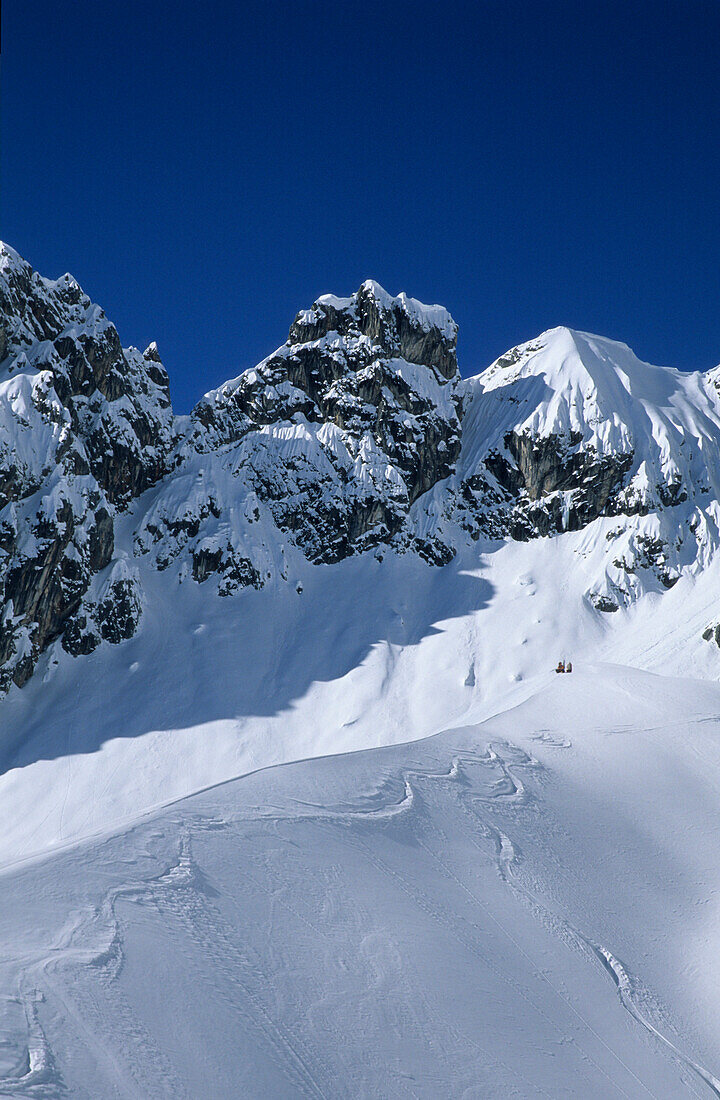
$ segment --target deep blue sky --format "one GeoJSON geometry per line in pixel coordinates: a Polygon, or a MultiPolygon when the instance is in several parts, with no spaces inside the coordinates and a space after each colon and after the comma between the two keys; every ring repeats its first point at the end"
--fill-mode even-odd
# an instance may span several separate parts
{"type": "Polygon", "coordinates": [[[175,408],[185,412],[201,393],[252,364],[283,342],[294,313],[323,292],[349,293],[367,277],[449,308],[460,325],[460,359],[464,373],[475,373],[508,347],[559,323],[626,340],[642,358],[691,369],[720,362],[720,1],[500,0],[431,3],[301,0],[197,3],[184,0],[6,0],[3,5],[1,235],[47,276],[70,270],[115,322],[124,344],[157,341],[170,374],[175,408]]]}

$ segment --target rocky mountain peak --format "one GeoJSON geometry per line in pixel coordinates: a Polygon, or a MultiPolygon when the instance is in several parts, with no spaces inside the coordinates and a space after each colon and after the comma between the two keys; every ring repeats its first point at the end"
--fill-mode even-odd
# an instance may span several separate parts
{"type": "Polygon", "coordinates": [[[643,363],[623,344],[566,328],[552,329],[510,350],[475,379],[461,380],[456,357],[457,327],[446,309],[388,292],[371,280],[347,298],[324,294],[294,317],[286,342],[255,367],[204,396],[189,417],[174,418],[159,348],[123,348],[113,325],[70,276],[45,280],[12,250],[3,245],[0,261],[0,690],[26,682],[43,650],[56,641],[70,654],[88,653],[103,641],[118,643],[139,629],[149,568],[226,596],[290,577],[300,562],[336,563],[358,554],[416,553],[435,566],[449,561],[462,548],[585,531],[594,564],[587,568],[587,599],[601,614],[631,603],[647,590],[670,588],[685,569],[702,569],[719,547],[720,401],[716,371],[692,375],[643,363]]]}
{"type": "Polygon", "coordinates": [[[252,492],[253,509],[265,509],[273,525],[292,539],[312,561],[331,562],[391,541],[398,535],[415,500],[452,472],[460,452],[461,383],[455,353],[457,326],[440,306],[425,306],[403,294],[394,299],[375,282],[367,282],[348,299],[325,295],[295,317],[287,342],[256,367],[205,396],[193,412],[179,452],[180,469],[191,469],[203,462],[203,492],[189,517],[179,522],[176,501],[161,494],[138,536],[138,545],[152,550],[163,566],[185,551],[193,555],[195,575],[242,573],[249,558],[243,536],[209,535],[210,517],[238,504],[237,492],[252,492]],[[237,479],[229,486],[226,472],[232,468],[237,479]]]}
{"type": "MultiPolygon", "coordinates": [[[[44,279],[9,246],[2,245],[0,249],[0,591],[2,606],[0,629],[0,687],[23,682],[30,675],[40,652],[54,639],[78,636],[77,616],[94,575],[113,562],[115,514],[162,476],[175,439],[167,376],[158,358],[150,363],[135,349],[123,349],[116,329],[69,274],[55,280],[44,279]]],[[[105,628],[114,631],[109,609],[104,626],[98,626],[97,641],[105,628]]]]}
{"type": "Polygon", "coordinates": [[[340,298],[329,294],[321,296],[310,309],[299,312],[289,332],[289,344],[306,344],[328,337],[331,333],[360,342],[364,338],[376,352],[387,358],[399,358],[411,363],[431,367],[446,379],[453,379],[458,373],[456,352],[457,326],[448,312],[441,306],[427,306],[401,292],[396,298],[388,294],[376,281],[368,280],[350,298],[340,298]]]}

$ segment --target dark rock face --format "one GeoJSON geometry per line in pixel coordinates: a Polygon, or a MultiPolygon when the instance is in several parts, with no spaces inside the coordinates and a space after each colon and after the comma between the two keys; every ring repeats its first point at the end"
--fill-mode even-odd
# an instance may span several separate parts
{"type": "Polygon", "coordinates": [[[82,606],[67,622],[62,637],[62,647],[74,657],[90,653],[104,640],[116,645],[132,637],[138,628],[142,614],[142,590],[137,571],[129,567],[124,558],[117,560],[110,571],[110,575],[101,586],[97,600],[84,599],[82,606]]]}
{"type": "MultiPolygon", "coordinates": [[[[116,329],[70,277],[45,281],[10,249],[0,246],[0,693],[29,679],[43,650],[55,640],[76,657],[131,637],[141,627],[144,597],[139,569],[150,566],[224,597],[277,577],[296,586],[289,570],[301,555],[312,563],[335,563],[362,552],[413,552],[437,567],[450,561],[462,543],[510,539],[522,541],[584,528],[604,516],[620,519],[602,538],[602,567],[584,596],[598,610],[611,614],[653,583],[656,591],[674,585],[686,556],[683,539],[709,540],[715,527],[695,502],[720,486],[720,464],[706,460],[706,437],[665,424],[662,448],[653,434],[642,438],[645,411],[616,409],[615,368],[577,358],[586,344],[561,335],[547,371],[521,372],[547,346],[548,334],[507,353],[475,382],[461,382],[456,359],[457,327],[444,309],[389,294],[369,281],[348,299],[326,295],[295,317],[286,343],[256,367],[203,397],[189,418],[173,419],[167,376],[156,347],[123,349],[116,329]],[[125,545],[116,548],[116,520],[126,511],[125,545]]],[[[674,416],[682,401],[664,401],[674,416]]],[[[716,423],[703,405],[707,425],[716,423]]]]}
{"type": "Polygon", "coordinates": [[[456,355],[457,329],[443,309],[422,307],[418,310],[416,304],[403,295],[393,299],[375,283],[367,281],[351,299],[336,299],[331,296],[318,300],[309,311],[299,313],[290,330],[288,344],[308,345],[334,333],[352,339],[363,337],[386,358],[398,358],[414,364],[431,367],[447,380],[455,378],[458,369],[456,355]]]}
{"type": "Polygon", "coordinates": [[[508,432],[505,437],[505,453],[489,451],[484,463],[512,503],[512,517],[508,519],[511,537],[523,539],[569,530],[579,530],[603,515],[631,514],[627,504],[618,497],[633,463],[633,453],[599,456],[591,444],[584,443],[580,433],[570,433],[564,438],[557,435],[535,436],[527,432],[508,432]]]}
{"type": "Polygon", "coordinates": [[[661,538],[645,534],[638,534],[634,540],[634,552],[629,562],[625,556],[615,560],[613,564],[618,568],[629,574],[633,574],[641,569],[652,570],[666,589],[672,588],[679,578],[679,574],[670,565],[670,548],[667,542],[661,538]]]}
{"type": "MultiPolygon", "coordinates": [[[[601,456],[579,433],[536,435],[526,431],[505,433],[503,450],[490,449],[475,472],[461,481],[456,518],[475,540],[482,535],[524,541],[582,529],[602,517],[646,517],[653,511],[655,497],[662,507],[670,510],[688,498],[682,483],[655,485],[653,494],[635,489],[628,481],[636,459],[632,451],[601,456]]],[[[667,590],[679,580],[679,570],[673,559],[683,542],[681,537],[673,547],[668,539],[637,531],[630,539],[624,554],[609,560],[617,575],[609,584],[610,592],[587,592],[588,601],[598,610],[607,613],[617,611],[628,596],[627,580],[642,572],[650,574],[667,590]]],[[[607,539],[614,542],[617,532],[608,532],[607,539]]]]}
{"type": "Polygon", "coordinates": [[[120,577],[111,581],[106,594],[96,606],[96,617],[101,637],[110,642],[116,644],[133,636],[137,628],[142,609],[137,587],[133,582],[132,577],[120,577]]]}
{"type": "Polygon", "coordinates": [[[224,596],[229,595],[241,588],[252,587],[258,589],[264,585],[259,572],[254,566],[249,558],[240,556],[229,541],[223,547],[194,549],[191,551],[193,580],[201,583],[213,574],[220,574],[221,582],[218,588],[219,595],[224,596]]]}
{"type": "MultiPolygon", "coordinates": [[[[181,462],[191,466],[196,455],[215,455],[301,550],[313,562],[333,562],[391,540],[401,529],[414,502],[442,479],[450,477],[460,452],[461,387],[456,358],[457,327],[442,307],[425,307],[404,296],[392,298],[375,283],[367,282],[350,298],[323,297],[293,321],[287,343],[253,370],[206,396],[194,410],[185,443],[180,449],[181,462]]],[[[200,532],[197,551],[193,550],[193,575],[203,580],[226,555],[215,540],[207,550],[207,520],[212,512],[227,508],[217,460],[202,498],[198,500],[191,515],[181,518],[160,506],[137,537],[140,550],[157,543],[157,556],[169,561],[200,532]]]]}
{"type": "Polygon", "coordinates": [[[167,377],[154,348],[146,358],[135,349],[123,350],[114,327],[68,275],[56,281],[45,280],[9,248],[0,247],[0,590],[0,689],[26,682],[42,649],[68,629],[68,648],[78,645],[76,616],[93,576],[110,564],[114,550],[114,514],[164,473],[174,433],[167,377]]]}
{"type": "Polygon", "coordinates": [[[607,596],[603,594],[590,593],[590,599],[595,609],[604,613],[613,613],[619,611],[619,605],[607,596]]]}

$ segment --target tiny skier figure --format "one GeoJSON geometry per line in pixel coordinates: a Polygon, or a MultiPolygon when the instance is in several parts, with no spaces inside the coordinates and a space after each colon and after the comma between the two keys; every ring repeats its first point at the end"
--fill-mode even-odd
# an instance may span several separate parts
{"type": "Polygon", "coordinates": [[[565,671],[568,673],[572,673],[573,669],[572,662],[568,661],[565,671]]]}
{"type": "Polygon", "coordinates": [[[566,669],[565,668],[565,664],[563,660],[560,660],[555,670],[557,674],[561,673],[565,673],[566,669]]]}

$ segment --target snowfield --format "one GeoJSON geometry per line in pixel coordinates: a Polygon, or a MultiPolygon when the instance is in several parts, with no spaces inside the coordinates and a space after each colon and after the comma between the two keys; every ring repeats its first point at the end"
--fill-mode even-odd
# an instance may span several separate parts
{"type": "Polygon", "coordinates": [[[98,1097],[708,1097],[720,1095],[718,828],[720,824],[720,687],[600,664],[564,677],[548,675],[529,699],[484,722],[466,724],[422,741],[267,768],[179,801],[105,838],[83,842],[51,857],[7,867],[0,879],[3,1007],[0,1095],[98,1097]]]}
{"type": "Polygon", "coordinates": [[[640,602],[634,616],[566,615],[580,605],[586,531],[503,547],[438,571],[410,556],[358,559],[297,574],[298,585],[208,602],[194,586],[122,647],[104,647],[81,661],[57,656],[4,705],[6,744],[17,744],[0,779],[1,1095],[55,1097],[641,1097],[720,1096],[720,863],[720,684],[666,675],[684,647],[711,677],[718,647],[693,642],[718,590],[711,574],[684,579],[668,593],[640,602]],[[572,677],[550,671],[563,653],[575,661],[572,677]],[[664,675],[640,670],[643,652],[664,675]]]}
{"type": "Polygon", "coordinates": [[[560,327],[514,348],[474,379],[461,378],[451,315],[367,280],[351,297],[322,296],[295,317],[285,343],[253,369],[204,396],[189,416],[175,417],[158,348],[123,349],[117,330],[70,276],[48,281],[0,243],[0,1096],[43,1100],[367,1098],[720,1098],[720,368],[691,375],[641,362],[624,344],[560,327]],[[572,659],[573,675],[555,675],[558,659],[572,659]]]}

